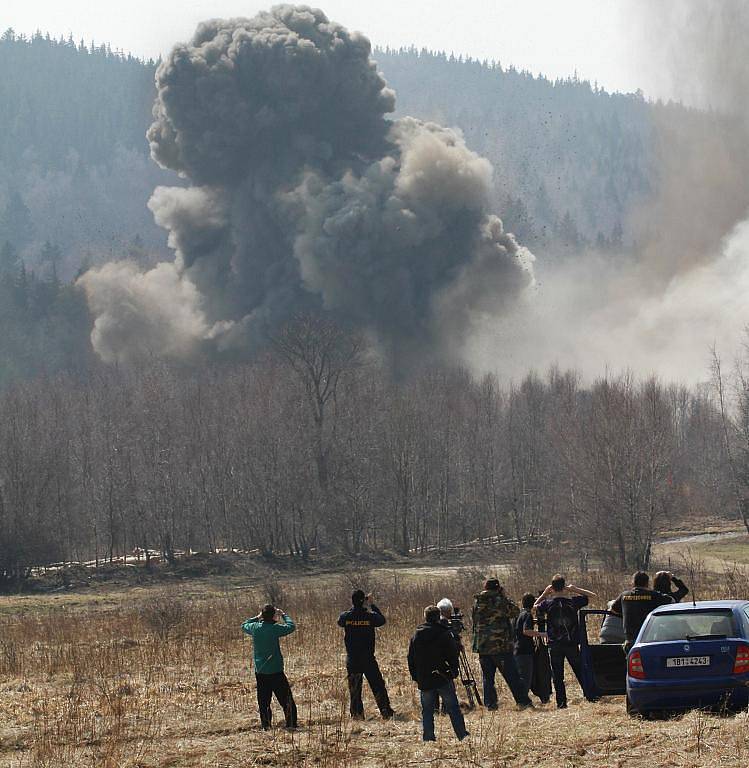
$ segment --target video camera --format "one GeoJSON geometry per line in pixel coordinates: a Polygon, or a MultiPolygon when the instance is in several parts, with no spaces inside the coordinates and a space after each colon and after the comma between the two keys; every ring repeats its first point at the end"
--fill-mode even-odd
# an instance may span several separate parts
{"type": "Polygon", "coordinates": [[[458,636],[465,630],[464,617],[458,606],[454,606],[453,613],[450,619],[450,628],[455,635],[458,636]]]}

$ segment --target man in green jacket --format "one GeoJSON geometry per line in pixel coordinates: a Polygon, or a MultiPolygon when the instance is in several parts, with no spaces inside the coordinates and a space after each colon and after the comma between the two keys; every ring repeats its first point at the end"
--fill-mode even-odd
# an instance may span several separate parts
{"type": "Polygon", "coordinates": [[[271,701],[273,694],[284,711],[286,728],[297,728],[297,710],[289,683],[284,672],[284,664],[279,642],[279,638],[295,631],[296,627],[292,619],[280,609],[268,604],[263,607],[260,614],[245,621],[242,626],[243,631],[253,638],[253,651],[257,688],[258,705],[262,728],[267,731],[271,726],[272,717],[271,710],[271,701]]]}

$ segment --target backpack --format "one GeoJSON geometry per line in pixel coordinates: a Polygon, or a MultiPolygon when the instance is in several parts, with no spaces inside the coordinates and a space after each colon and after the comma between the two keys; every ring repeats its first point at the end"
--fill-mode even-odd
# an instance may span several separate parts
{"type": "Polygon", "coordinates": [[[553,600],[552,604],[547,613],[547,619],[548,625],[552,630],[553,639],[566,640],[576,640],[578,627],[578,613],[571,601],[563,598],[553,600]]]}

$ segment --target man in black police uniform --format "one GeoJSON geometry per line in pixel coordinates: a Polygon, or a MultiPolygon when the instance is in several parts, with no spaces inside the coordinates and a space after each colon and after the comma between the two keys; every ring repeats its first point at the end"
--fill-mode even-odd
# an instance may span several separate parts
{"type": "Polygon", "coordinates": [[[385,624],[385,618],[378,608],[362,590],[356,590],[352,595],[352,608],[342,613],[337,624],[345,630],[344,639],[347,655],[347,672],[350,697],[350,714],[355,719],[364,719],[364,712],[362,698],[363,676],[367,679],[383,719],[390,719],[394,713],[391,707],[385,683],[375,656],[375,629],[385,624]]]}
{"type": "Polygon", "coordinates": [[[627,654],[634,643],[645,620],[649,614],[659,606],[675,602],[671,596],[648,588],[649,582],[649,574],[638,570],[633,577],[633,588],[624,592],[616,599],[611,607],[613,613],[622,617],[625,637],[624,649],[627,654]]]}

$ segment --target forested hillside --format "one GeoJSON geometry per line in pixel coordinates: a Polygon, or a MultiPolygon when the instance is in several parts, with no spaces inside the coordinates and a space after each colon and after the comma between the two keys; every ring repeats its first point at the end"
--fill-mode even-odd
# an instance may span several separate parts
{"type": "MultiPolygon", "coordinates": [[[[71,282],[84,266],[127,256],[145,265],[167,255],[166,233],[156,226],[146,203],[157,184],[180,184],[175,174],[159,168],[149,157],[145,132],[151,120],[156,62],[143,62],[95,41],[54,40],[38,32],[29,38],[7,30],[0,39],[0,238],[4,290],[15,291],[26,279],[47,287],[37,295],[48,297],[71,282]]],[[[554,82],[494,64],[410,49],[375,51],[376,60],[398,96],[398,112],[461,127],[471,148],[488,157],[495,167],[495,208],[522,243],[531,247],[540,265],[562,256],[573,256],[588,247],[620,257],[636,239],[631,213],[658,187],[657,134],[654,125],[704,122],[708,118],[674,105],[649,104],[639,95],[612,95],[576,78],[554,82]]],[[[0,342],[0,384],[16,377],[78,365],[88,355],[87,312],[76,292],[65,289],[66,299],[34,313],[6,301],[2,309],[6,332],[0,342]]]]}
{"type": "MultiPolygon", "coordinates": [[[[7,30],[0,41],[0,237],[11,242],[30,263],[36,261],[45,240],[62,249],[62,273],[69,278],[85,257],[95,261],[124,253],[134,244],[164,250],[165,240],[145,205],[155,184],[176,182],[173,174],[162,171],[149,159],[145,133],[150,122],[155,64],[112,51],[108,45],[51,39],[39,33],[27,38],[7,30]]],[[[494,64],[410,49],[375,51],[377,62],[397,94],[398,112],[461,127],[471,148],[490,159],[495,167],[497,210],[520,239],[533,247],[578,246],[585,241],[621,244],[630,206],[650,190],[656,179],[651,149],[653,106],[637,95],[612,95],[576,78],[554,82],[494,64]]]]}
{"type": "Polygon", "coordinates": [[[532,247],[575,249],[586,241],[615,249],[622,246],[623,230],[630,207],[648,193],[655,182],[651,134],[654,107],[638,95],[610,94],[576,78],[554,82],[496,64],[412,49],[377,51],[376,59],[398,94],[398,112],[461,127],[470,147],[490,159],[495,169],[497,208],[509,229],[532,247]]]}
{"type": "Polygon", "coordinates": [[[145,133],[152,107],[155,64],[112,52],[109,46],[65,40],[55,41],[38,33],[28,40],[8,30],[0,42],[0,239],[10,241],[30,267],[38,263],[45,240],[60,248],[60,276],[69,279],[83,261],[121,255],[134,243],[142,242],[151,247],[163,247],[164,239],[145,205],[155,184],[175,180],[149,161],[145,133]]]}

